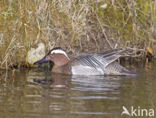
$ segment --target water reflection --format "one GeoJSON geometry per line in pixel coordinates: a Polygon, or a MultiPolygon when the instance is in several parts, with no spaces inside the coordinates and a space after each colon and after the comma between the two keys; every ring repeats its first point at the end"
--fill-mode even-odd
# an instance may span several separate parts
{"type": "Polygon", "coordinates": [[[138,69],[138,73],[141,73],[141,75],[137,77],[113,76],[71,76],[56,74],[52,74],[48,71],[37,69],[16,71],[13,75],[11,71],[5,72],[7,71],[0,71],[0,113],[2,117],[14,117],[18,118],[25,117],[33,118],[35,117],[44,118],[54,117],[58,118],[62,117],[66,118],[74,118],[72,117],[83,118],[81,117],[90,118],[94,117],[103,118],[115,117],[117,118],[121,117],[122,106],[130,107],[131,106],[151,107],[155,107],[156,103],[155,101],[156,97],[154,93],[156,89],[155,84],[156,84],[154,78],[156,77],[154,73],[154,66],[153,69],[147,72],[146,69],[138,69]]]}

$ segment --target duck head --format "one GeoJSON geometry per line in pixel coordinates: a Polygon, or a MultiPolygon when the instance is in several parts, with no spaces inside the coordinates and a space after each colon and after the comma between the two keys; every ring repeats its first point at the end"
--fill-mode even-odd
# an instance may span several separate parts
{"type": "Polygon", "coordinates": [[[50,61],[54,63],[54,66],[59,67],[59,66],[63,66],[63,65],[67,64],[70,59],[69,58],[65,51],[59,47],[55,48],[52,48],[54,49],[50,50],[48,54],[40,60],[34,63],[35,64],[40,64],[45,63],[50,61]]]}

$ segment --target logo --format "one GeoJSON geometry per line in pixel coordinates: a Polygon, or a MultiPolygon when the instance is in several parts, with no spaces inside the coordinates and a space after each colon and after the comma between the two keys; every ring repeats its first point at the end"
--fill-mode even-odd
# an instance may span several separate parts
{"type": "Polygon", "coordinates": [[[142,108],[139,106],[136,108],[135,109],[132,105],[130,108],[130,110],[129,110],[124,106],[122,106],[122,110],[123,110],[121,114],[121,116],[126,115],[131,116],[129,117],[133,116],[137,116],[136,117],[140,116],[140,117],[145,116],[149,117],[147,116],[151,117],[154,116],[154,109],[148,109],[142,108]]]}

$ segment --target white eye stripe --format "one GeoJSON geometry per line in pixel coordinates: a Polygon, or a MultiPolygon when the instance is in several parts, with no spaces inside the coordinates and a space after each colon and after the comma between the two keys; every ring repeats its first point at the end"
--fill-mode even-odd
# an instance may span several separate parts
{"type": "Polygon", "coordinates": [[[57,53],[64,54],[69,60],[69,58],[65,51],[59,49],[51,51],[51,54],[57,53]]]}

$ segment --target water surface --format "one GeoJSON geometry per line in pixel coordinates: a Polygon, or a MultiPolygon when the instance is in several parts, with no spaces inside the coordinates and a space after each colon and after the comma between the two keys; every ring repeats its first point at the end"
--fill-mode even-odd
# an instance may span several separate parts
{"type": "Polygon", "coordinates": [[[121,116],[122,106],[124,106],[129,110],[131,106],[149,109],[152,108],[156,110],[156,93],[155,95],[156,87],[156,63],[150,63],[145,65],[133,65],[129,67],[129,68],[140,75],[136,77],[116,76],[70,76],[64,75],[54,74],[44,69],[40,68],[28,70],[16,70],[15,72],[11,71],[0,71],[0,118],[96,118],[121,118],[126,116],[121,116]]]}

